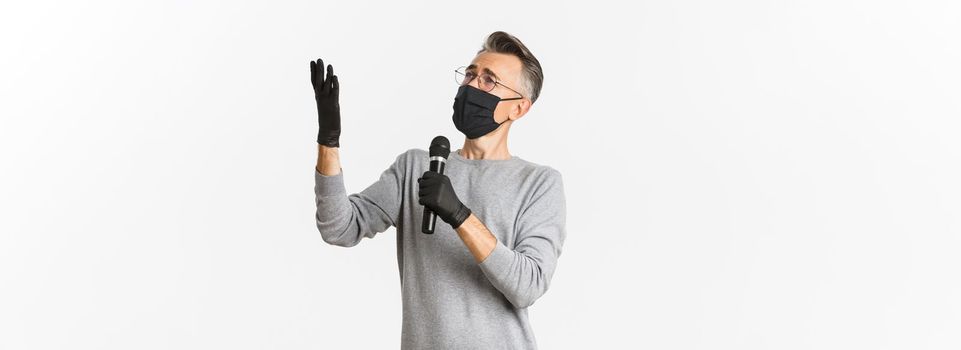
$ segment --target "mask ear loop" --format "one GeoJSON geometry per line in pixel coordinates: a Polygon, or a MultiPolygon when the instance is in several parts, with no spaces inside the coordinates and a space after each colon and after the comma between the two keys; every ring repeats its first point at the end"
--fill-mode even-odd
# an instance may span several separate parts
{"type": "MultiPolygon", "coordinates": [[[[498,103],[504,101],[516,100],[520,100],[524,98],[525,97],[514,97],[512,98],[503,98],[498,101],[498,103]]],[[[503,122],[497,124],[499,126],[509,120],[510,120],[509,115],[503,122]]]]}

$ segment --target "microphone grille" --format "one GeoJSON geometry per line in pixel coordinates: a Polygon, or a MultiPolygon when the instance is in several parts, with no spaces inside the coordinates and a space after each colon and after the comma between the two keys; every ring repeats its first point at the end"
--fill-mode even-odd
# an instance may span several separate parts
{"type": "Polygon", "coordinates": [[[440,156],[446,159],[449,155],[450,151],[450,145],[449,141],[446,137],[442,136],[436,136],[432,141],[429,149],[429,153],[430,157],[440,156]]]}

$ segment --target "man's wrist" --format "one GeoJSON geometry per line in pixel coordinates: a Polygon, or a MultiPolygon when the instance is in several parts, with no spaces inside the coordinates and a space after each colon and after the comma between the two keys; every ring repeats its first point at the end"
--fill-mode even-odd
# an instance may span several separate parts
{"type": "Polygon", "coordinates": [[[316,170],[323,175],[328,176],[333,176],[339,174],[341,171],[341,167],[339,159],[339,148],[327,146],[319,144],[318,147],[318,157],[316,170]]]}

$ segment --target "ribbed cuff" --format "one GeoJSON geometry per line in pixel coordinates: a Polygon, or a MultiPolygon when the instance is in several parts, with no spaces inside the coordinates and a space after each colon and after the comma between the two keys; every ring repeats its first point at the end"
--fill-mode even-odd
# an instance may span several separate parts
{"type": "Polygon", "coordinates": [[[335,175],[329,176],[321,174],[316,168],[314,168],[315,178],[315,194],[323,197],[337,195],[346,195],[346,189],[344,183],[343,171],[341,168],[339,173],[335,175]]]}
{"type": "Polygon", "coordinates": [[[498,240],[495,244],[494,248],[484,260],[478,264],[482,271],[490,278],[498,281],[501,276],[505,276],[514,259],[513,251],[498,240]]]}

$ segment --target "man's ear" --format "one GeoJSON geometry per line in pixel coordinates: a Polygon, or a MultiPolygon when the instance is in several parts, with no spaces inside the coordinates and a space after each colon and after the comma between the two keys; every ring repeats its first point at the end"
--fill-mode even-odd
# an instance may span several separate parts
{"type": "Polygon", "coordinates": [[[515,120],[519,119],[525,115],[529,110],[531,106],[531,102],[527,98],[520,100],[511,108],[510,115],[507,117],[511,120],[515,120]]]}

